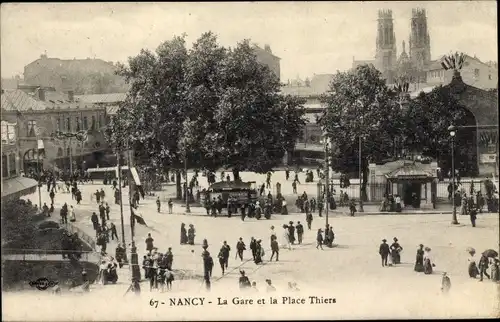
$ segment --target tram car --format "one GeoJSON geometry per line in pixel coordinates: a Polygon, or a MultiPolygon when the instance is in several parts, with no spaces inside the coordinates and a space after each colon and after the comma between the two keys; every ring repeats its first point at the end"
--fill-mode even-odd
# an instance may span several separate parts
{"type": "Polygon", "coordinates": [[[247,207],[250,203],[254,203],[258,200],[257,193],[257,189],[256,182],[226,181],[221,181],[213,184],[206,190],[200,194],[200,201],[203,207],[205,206],[207,200],[213,200],[214,198],[217,200],[221,197],[223,202],[222,205],[223,208],[227,208],[228,199],[231,197],[235,198],[235,202],[239,207],[243,206],[247,207]]]}

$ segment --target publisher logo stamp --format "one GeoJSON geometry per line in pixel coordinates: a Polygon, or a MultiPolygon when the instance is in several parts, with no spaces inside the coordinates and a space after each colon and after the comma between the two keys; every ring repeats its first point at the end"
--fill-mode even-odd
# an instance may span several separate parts
{"type": "Polygon", "coordinates": [[[39,278],[35,281],[30,281],[29,284],[32,287],[34,287],[41,291],[47,290],[49,288],[53,287],[59,283],[56,281],[52,281],[47,278],[43,277],[44,278],[39,278]]]}

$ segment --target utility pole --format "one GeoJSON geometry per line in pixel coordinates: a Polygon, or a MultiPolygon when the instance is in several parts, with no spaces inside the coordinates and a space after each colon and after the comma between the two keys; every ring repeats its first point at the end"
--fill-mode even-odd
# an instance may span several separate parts
{"type": "Polygon", "coordinates": [[[42,204],[41,206],[42,201],[41,196],[41,184],[42,184],[41,180],[41,176],[40,157],[40,151],[38,148],[38,139],[37,141],[37,151],[36,149],[37,163],[38,181],[38,189],[39,205],[39,209],[41,212],[42,208],[42,204]]]}
{"type": "Polygon", "coordinates": [[[72,138],[70,135],[69,140],[69,146],[68,144],[69,149],[69,153],[70,169],[70,175],[73,176],[73,168],[72,153],[72,149],[71,142],[72,138]]]}
{"type": "Polygon", "coordinates": [[[362,183],[363,179],[362,162],[362,137],[360,133],[359,140],[359,212],[364,212],[363,206],[362,193],[362,183]]]}
{"type": "Polygon", "coordinates": [[[120,161],[121,157],[121,153],[117,151],[116,155],[117,159],[117,173],[119,190],[120,198],[120,206],[121,224],[122,242],[124,246],[125,248],[126,246],[125,237],[124,218],[123,209],[122,190],[121,169],[120,161]]]}
{"type": "Polygon", "coordinates": [[[325,187],[326,188],[325,195],[325,204],[324,202],[325,207],[326,225],[330,224],[329,223],[329,203],[330,189],[329,168],[329,141],[325,134],[325,178],[326,182],[325,187]]]}
{"type": "MultiPolygon", "coordinates": [[[[135,193],[136,185],[134,184],[132,175],[131,171],[133,167],[134,160],[133,159],[133,149],[131,152],[130,147],[127,151],[128,161],[128,173],[129,195],[130,223],[131,225],[131,257],[132,279],[132,284],[137,286],[140,281],[140,269],[138,259],[137,248],[135,244],[135,221],[133,207],[133,194],[135,193]]],[[[136,287],[136,292],[140,292],[140,288],[138,291],[136,287]]]]}
{"type": "Polygon", "coordinates": [[[188,174],[187,169],[188,171],[187,164],[187,150],[185,153],[184,163],[185,167],[185,189],[186,207],[185,212],[188,213],[190,213],[189,197],[188,182],[188,174]]]}

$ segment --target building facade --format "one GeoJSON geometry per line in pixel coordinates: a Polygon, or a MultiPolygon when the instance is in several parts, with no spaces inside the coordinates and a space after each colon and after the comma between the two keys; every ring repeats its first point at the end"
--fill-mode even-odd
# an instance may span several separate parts
{"type": "Polygon", "coordinates": [[[264,49],[255,44],[253,46],[254,54],[256,55],[257,61],[261,64],[268,66],[271,71],[280,79],[280,61],[281,59],[272,53],[270,46],[266,44],[264,47],[264,49]]]}
{"type": "Polygon", "coordinates": [[[100,59],[81,59],[65,60],[57,58],[50,58],[44,53],[40,58],[32,62],[24,67],[24,84],[45,87],[51,87],[60,92],[64,92],[71,89],[77,94],[97,94],[117,92],[126,92],[128,88],[123,78],[115,74],[117,67],[111,62],[107,62],[100,59]]]}
{"type": "Polygon", "coordinates": [[[323,113],[324,109],[320,102],[320,97],[328,91],[329,84],[334,75],[330,74],[319,74],[313,76],[311,79],[290,81],[285,85],[281,89],[282,94],[304,98],[307,102],[304,104],[305,112],[306,124],[302,132],[302,137],[298,140],[294,151],[287,152],[287,161],[285,162],[295,164],[317,165],[324,161],[324,144],[322,140],[323,134],[321,127],[316,123],[323,113]]]}
{"type": "MultiPolygon", "coordinates": [[[[461,70],[460,73],[464,83],[485,90],[498,88],[498,69],[497,64],[491,63],[485,63],[481,61],[476,57],[466,55],[465,61],[461,70]]],[[[453,80],[453,70],[445,70],[443,69],[439,60],[431,63],[426,70],[426,74],[427,86],[447,85],[453,80]]]]}
{"type": "Polygon", "coordinates": [[[102,131],[106,124],[106,109],[99,106],[76,101],[72,92],[66,94],[58,93],[53,88],[31,87],[27,86],[21,89],[13,90],[2,90],[1,100],[2,116],[2,121],[17,124],[18,154],[21,164],[21,170],[27,171],[36,169],[40,161],[44,169],[50,169],[55,165],[63,169],[69,169],[71,164],[75,169],[86,166],[94,166],[99,163],[100,157],[107,148],[106,140],[102,131]],[[54,136],[58,131],[68,133],[87,132],[87,139],[82,142],[72,139],[59,139],[54,136]]]}
{"type": "Polygon", "coordinates": [[[2,163],[1,167],[2,173],[2,202],[6,200],[18,198],[23,195],[32,193],[36,190],[37,184],[35,180],[28,178],[22,176],[20,161],[20,147],[18,137],[18,124],[16,123],[8,122],[2,118],[1,124],[2,138],[2,144],[1,148],[2,154],[2,163]]]}

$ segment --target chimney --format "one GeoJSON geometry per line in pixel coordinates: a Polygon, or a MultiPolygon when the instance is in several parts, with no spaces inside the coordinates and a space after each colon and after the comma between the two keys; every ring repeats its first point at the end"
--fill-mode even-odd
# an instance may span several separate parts
{"type": "Polygon", "coordinates": [[[39,100],[44,101],[45,101],[45,89],[40,87],[38,89],[38,96],[39,100]]]}
{"type": "Polygon", "coordinates": [[[75,91],[71,90],[69,91],[68,92],[68,99],[70,102],[74,102],[74,92],[75,91]]]}

